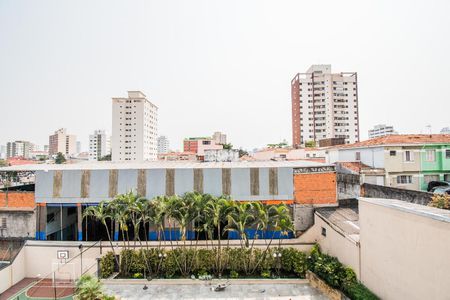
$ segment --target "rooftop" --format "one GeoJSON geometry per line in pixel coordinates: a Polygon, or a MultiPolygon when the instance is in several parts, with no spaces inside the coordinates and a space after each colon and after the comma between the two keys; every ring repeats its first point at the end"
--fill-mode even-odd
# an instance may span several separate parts
{"type": "Polygon", "coordinates": [[[355,143],[351,144],[335,146],[336,149],[356,148],[393,145],[415,145],[438,144],[450,144],[450,134],[408,134],[402,135],[397,134],[393,135],[389,135],[355,143]]]}
{"type": "Polygon", "coordinates": [[[66,170],[97,170],[120,169],[161,169],[172,168],[176,169],[207,168],[253,168],[276,167],[310,167],[333,166],[330,164],[326,164],[318,162],[308,161],[302,161],[248,161],[226,162],[208,162],[186,161],[159,161],[135,162],[109,162],[105,161],[93,162],[83,162],[71,164],[38,164],[14,166],[0,168],[0,171],[33,171],[66,170]]]}
{"type": "Polygon", "coordinates": [[[316,213],[326,222],[331,226],[345,235],[349,237],[353,240],[357,242],[359,241],[359,236],[360,230],[359,223],[358,204],[356,199],[345,204],[342,204],[338,207],[325,207],[316,209],[316,213]]]}

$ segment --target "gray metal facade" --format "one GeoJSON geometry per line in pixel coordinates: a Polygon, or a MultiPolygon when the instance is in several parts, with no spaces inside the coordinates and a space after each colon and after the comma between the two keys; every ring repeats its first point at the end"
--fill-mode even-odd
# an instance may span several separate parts
{"type": "Polygon", "coordinates": [[[184,193],[196,190],[218,196],[225,194],[229,190],[231,197],[236,200],[293,200],[293,167],[262,167],[260,168],[232,168],[227,170],[219,168],[178,168],[170,169],[166,168],[160,169],[155,168],[142,170],[138,169],[102,170],[50,170],[46,171],[40,170],[36,171],[36,185],[35,198],[37,203],[97,203],[103,200],[109,200],[114,195],[131,191],[138,192],[138,182],[140,182],[140,190],[145,192],[145,197],[149,199],[162,195],[169,195],[173,193],[180,195],[184,193]]]}

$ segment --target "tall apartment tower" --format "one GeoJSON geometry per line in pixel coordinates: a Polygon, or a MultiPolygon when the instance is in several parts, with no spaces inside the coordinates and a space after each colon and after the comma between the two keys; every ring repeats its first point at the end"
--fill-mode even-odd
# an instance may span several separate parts
{"type": "Polygon", "coordinates": [[[68,134],[65,128],[60,128],[62,129],[56,130],[54,134],[49,136],[49,156],[55,155],[60,152],[67,157],[72,155],[77,152],[76,137],[77,136],[68,134]]]}
{"type": "Polygon", "coordinates": [[[112,98],[112,161],[139,161],[156,160],[157,156],[157,114],[158,110],[157,106],[150,102],[142,92],[138,91],[128,91],[128,98],[112,98]]]}
{"type": "Polygon", "coordinates": [[[162,135],[158,137],[157,142],[157,153],[159,154],[168,153],[169,151],[169,142],[168,138],[164,135],[162,135]]]}
{"type": "Polygon", "coordinates": [[[95,130],[93,134],[89,135],[89,160],[92,161],[96,161],[105,156],[111,153],[111,150],[110,139],[106,132],[103,130],[95,130]]]}
{"type": "Polygon", "coordinates": [[[318,142],[323,139],[336,138],[345,138],[345,143],[353,143],[359,141],[359,123],[357,73],[351,72],[331,73],[331,65],[313,65],[304,73],[297,73],[291,82],[292,116],[293,147],[299,147],[310,141],[318,142]]]}

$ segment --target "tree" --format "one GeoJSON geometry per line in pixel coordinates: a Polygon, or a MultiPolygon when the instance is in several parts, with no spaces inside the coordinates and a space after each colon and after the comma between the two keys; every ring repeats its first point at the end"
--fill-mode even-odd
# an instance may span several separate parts
{"type": "Polygon", "coordinates": [[[83,214],[83,218],[89,217],[94,217],[94,218],[102,223],[106,229],[111,248],[114,254],[114,255],[117,265],[119,265],[118,259],[117,259],[111,237],[109,229],[106,222],[107,219],[111,219],[111,214],[110,207],[105,201],[101,201],[98,205],[99,206],[90,206],[85,210],[83,214]]]}
{"type": "Polygon", "coordinates": [[[58,164],[62,164],[66,162],[66,158],[64,156],[61,152],[58,152],[55,159],[55,163],[58,164]]]}
{"type": "Polygon", "coordinates": [[[245,149],[244,151],[241,147],[239,150],[239,155],[240,159],[241,157],[249,155],[249,154],[245,149]]]}
{"type": "Polygon", "coordinates": [[[111,154],[108,154],[104,156],[99,158],[98,161],[111,161],[111,154]]]}
{"type": "Polygon", "coordinates": [[[226,143],[228,144],[222,144],[223,148],[223,149],[228,150],[232,150],[233,149],[233,145],[230,143],[226,143]]]}
{"type": "Polygon", "coordinates": [[[312,141],[306,141],[305,143],[305,147],[309,148],[313,148],[316,147],[316,142],[311,140],[312,141]]]}

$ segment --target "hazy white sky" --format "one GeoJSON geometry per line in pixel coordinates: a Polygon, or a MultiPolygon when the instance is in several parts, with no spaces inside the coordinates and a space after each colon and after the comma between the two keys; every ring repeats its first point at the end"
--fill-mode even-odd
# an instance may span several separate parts
{"type": "Polygon", "coordinates": [[[48,134],[63,126],[76,135],[86,149],[89,134],[96,129],[111,129],[111,97],[125,96],[127,90],[142,90],[159,108],[159,132],[168,136],[173,149],[180,149],[183,137],[208,135],[217,130],[227,133],[232,144],[249,149],[286,139],[291,143],[291,118],[290,81],[296,72],[304,72],[312,64],[332,64],[333,71],[358,71],[361,130],[363,139],[367,137],[367,129],[378,123],[392,124],[401,134],[426,132],[425,125],[430,124],[434,133],[450,123],[450,1],[334,1],[245,1],[192,1],[36,1],[0,0],[0,7],[0,144],[16,139],[28,140],[40,144],[48,144],[48,134]]]}

